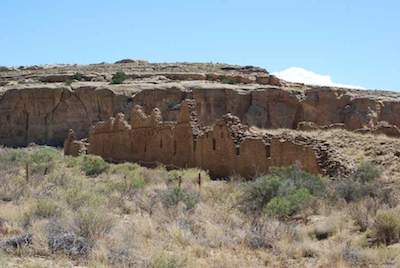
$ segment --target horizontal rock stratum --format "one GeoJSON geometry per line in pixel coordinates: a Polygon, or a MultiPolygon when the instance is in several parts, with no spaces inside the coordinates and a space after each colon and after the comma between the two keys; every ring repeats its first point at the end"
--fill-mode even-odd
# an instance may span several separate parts
{"type": "MultiPolygon", "coordinates": [[[[61,146],[72,128],[77,140],[88,137],[92,126],[101,121],[110,122],[112,116],[119,122],[124,119],[132,124],[125,127],[135,128],[131,112],[138,104],[144,115],[153,113],[153,109],[157,108],[164,122],[174,122],[179,125],[179,116],[182,104],[187,100],[194,101],[199,128],[218,126],[226,119],[228,113],[250,129],[258,129],[250,132],[259,133],[264,129],[281,129],[327,131],[339,128],[354,132],[384,134],[390,137],[400,137],[400,94],[391,92],[347,89],[343,88],[321,87],[285,82],[271,75],[264,69],[252,66],[244,66],[204,63],[151,63],[135,60],[122,60],[115,64],[69,65],[39,66],[12,68],[0,68],[0,144],[8,146],[25,146],[31,143],[61,146]],[[119,71],[126,72],[128,79],[122,84],[110,84],[112,75],[119,71]]],[[[199,157],[191,155],[187,163],[179,163],[179,166],[190,166],[198,161],[199,157]]],[[[231,161],[227,168],[232,174],[240,165],[231,161]]],[[[332,160],[329,165],[320,164],[316,165],[329,174],[332,160]]],[[[264,134],[258,136],[266,145],[275,139],[271,136],[269,141],[264,134]]],[[[241,145],[240,155],[243,159],[246,149],[241,145]]],[[[136,161],[149,161],[146,157],[141,155],[136,161]]],[[[335,156],[339,166],[346,165],[335,156]]],[[[188,144],[184,145],[192,150],[193,144],[188,144]]],[[[322,142],[313,142],[307,138],[315,146],[322,142]]],[[[114,160],[119,155],[112,155],[114,160]]],[[[321,160],[317,153],[317,159],[321,160]]]]}

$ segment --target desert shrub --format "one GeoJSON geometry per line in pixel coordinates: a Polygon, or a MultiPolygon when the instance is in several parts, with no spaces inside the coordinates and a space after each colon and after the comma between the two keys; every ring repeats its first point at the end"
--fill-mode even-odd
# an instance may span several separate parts
{"type": "Polygon", "coordinates": [[[361,232],[363,232],[367,230],[370,224],[370,217],[368,209],[364,206],[360,204],[356,204],[349,207],[349,212],[350,216],[353,220],[355,225],[359,227],[361,232]]]}
{"type": "Polygon", "coordinates": [[[128,194],[133,192],[135,190],[140,189],[144,187],[146,183],[143,177],[140,173],[140,169],[138,165],[129,163],[115,165],[111,167],[111,173],[118,176],[112,180],[108,180],[108,190],[115,190],[124,194],[128,194]]]}
{"type": "Polygon", "coordinates": [[[6,172],[0,170],[0,200],[8,202],[13,200],[17,200],[24,197],[27,193],[29,191],[29,187],[24,177],[15,175],[11,173],[6,172]]]}
{"type": "Polygon", "coordinates": [[[61,154],[58,150],[50,147],[44,146],[39,147],[35,146],[25,149],[7,149],[3,151],[0,155],[0,165],[1,169],[9,170],[18,168],[22,168],[28,165],[29,167],[29,172],[33,174],[46,174],[51,171],[54,166],[56,161],[60,159],[61,154]]]}
{"type": "Polygon", "coordinates": [[[90,206],[97,206],[105,202],[105,200],[104,196],[92,190],[88,185],[84,185],[80,183],[75,183],[77,184],[72,184],[68,186],[68,187],[64,192],[64,198],[67,204],[74,210],[76,210],[85,205],[90,206]]]}
{"type": "Polygon", "coordinates": [[[375,240],[379,243],[383,243],[387,245],[400,242],[400,209],[391,209],[389,210],[378,210],[374,223],[372,227],[372,235],[375,240]]]}
{"type": "Polygon", "coordinates": [[[281,192],[291,192],[291,189],[306,188],[312,195],[320,195],[324,194],[325,190],[325,185],[321,177],[316,175],[311,174],[302,170],[296,166],[289,166],[291,167],[273,168],[271,171],[271,176],[275,176],[281,179],[283,187],[279,187],[281,192]]]}
{"type": "Polygon", "coordinates": [[[269,215],[276,216],[280,218],[287,217],[302,209],[304,207],[308,205],[312,198],[310,192],[305,188],[300,188],[291,193],[284,197],[282,196],[277,196],[271,199],[269,203],[265,207],[264,212],[269,215]]]}
{"type": "Polygon", "coordinates": [[[84,78],[83,77],[82,73],[76,72],[77,73],[73,73],[75,74],[71,76],[71,79],[75,80],[80,81],[84,78]]]}
{"type": "Polygon", "coordinates": [[[245,239],[248,245],[251,249],[270,248],[275,248],[278,240],[279,241],[285,237],[291,239],[295,239],[297,236],[295,229],[290,227],[284,223],[280,221],[272,220],[261,218],[261,219],[254,221],[251,225],[246,234],[245,239]]]}
{"type": "Polygon", "coordinates": [[[350,266],[351,267],[366,267],[371,266],[371,262],[373,262],[373,258],[364,252],[364,251],[357,248],[351,247],[350,245],[346,245],[342,250],[341,252],[341,256],[343,260],[347,262],[350,266]]]}
{"type": "Polygon", "coordinates": [[[238,84],[239,82],[238,80],[233,77],[225,76],[221,79],[221,81],[222,83],[227,84],[238,84]]]}
{"type": "Polygon", "coordinates": [[[0,151],[0,199],[4,201],[16,200],[31,192],[36,186],[43,187],[42,180],[45,176],[53,171],[55,166],[61,155],[58,150],[48,147],[37,147],[32,147],[21,149],[4,149],[0,151]],[[30,179],[34,177],[34,181],[30,179]]]}
{"type": "Polygon", "coordinates": [[[54,167],[55,166],[55,162],[60,158],[60,152],[54,148],[48,147],[44,146],[46,147],[35,148],[31,154],[30,155],[28,160],[31,166],[31,172],[36,173],[46,174],[50,172],[54,167]]]}
{"type": "Polygon", "coordinates": [[[75,217],[74,221],[77,235],[84,237],[90,241],[94,241],[103,235],[110,230],[113,225],[114,221],[112,217],[108,215],[102,207],[90,206],[85,206],[77,211],[75,217]]]}
{"type": "Polygon", "coordinates": [[[253,181],[245,183],[243,187],[242,192],[239,198],[239,207],[243,212],[258,215],[265,213],[278,216],[290,216],[309,204],[314,196],[322,195],[325,191],[325,187],[321,178],[300,170],[298,167],[288,167],[286,168],[277,168],[273,169],[270,175],[263,176],[258,178],[253,181]]]}
{"type": "Polygon", "coordinates": [[[27,156],[27,154],[25,150],[19,149],[2,149],[0,153],[0,164],[3,169],[7,164],[17,164],[21,162],[26,160],[27,156]]]}
{"type": "Polygon", "coordinates": [[[48,174],[50,175],[46,177],[47,183],[49,183],[58,187],[62,187],[67,186],[74,183],[75,180],[73,176],[66,172],[62,169],[61,169],[48,174]]]}
{"type": "Polygon", "coordinates": [[[85,173],[86,176],[90,176],[95,177],[99,175],[107,170],[109,166],[101,157],[92,155],[84,155],[82,158],[80,165],[81,170],[85,173]]]}
{"type": "Polygon", "coordinates": [[[376,180],[381,174],[381,170],[376,166],[369,162],[362,162],[353,174],[347,178],[340,181],[336,184],[335,189],[336,194],[338,197],[343,199],[347,202],[353,202],[358,201],[366,197],[385,197],[384,189],[380,186],[376,180]]]}
{"type": "Polygon", "coordinates": [[[61,210],[60,208],[54,201],[47,198],[38,198],[36,204],[34,211],[34,215],[38,217],[45,218],[56,217],[60,215],[61,214],[61,210]]]}
{"type": "Polygon", "coordinates": [[[343,199],[347,202],[354,202],[360,200],[364,197],[372,195],[374,192],[374,186],[369,184],[364,184],[358,181],[354,181],[350,178],[346,179],[344,179],[344,180],[337,183],[336,188],[336,192],[337,196],[343,199]]]}
{"type": "Polygon", "coordinates": [[[364,183],[372,182],[376,179],[380,177],[382,173],[381,169],[377,166],[370,162],[362,162],[358,167],[352,176],[354,180],[364,183]]]}
{"type": "Polygon", "coordinates": [[[142,177],[138,177],[134,176],[136,177],[124,177],[116,179],[114,177],[113,179],[106,182],[105,190],[104,188],[103,191],[107,193],[109,193],[115,191],[119,192],[123,195],[133,194],[135,191],[140,189],[144,187],[145,186],[145,182],[142,177]]]}
{"type": "Polygon", "coordinates": [[[140,166],[136,164],[132,163],[124,163],[120,164],[116,164],[114,165],[110,168],[110,172],[114,174],[131,175],[133,174],[131,173],[137,172],[140,168],[140,166]]]}
{"type": "Polygon", "coordinates": [[[260,177],[251,182],[245,184],[242,195],[240,197],[240,208],[245,211],[252,212],[258,212],[262,211],[267,204],[268,204],[271,199],[278,195],[278,191],[281,184],[281,179],[273,176],[263,176],[265,177],[260,177]]]}
{"type": "Polygon", "coordinates": [[[163,205],[168,208],[177,206],[179,202],[183,202],[185,205],[187,210],[193,209],[197,204],[199,201],[199,197],[198,193],[195,193],[189,190],[177,187],[173,187],[161,192],[161,200],[163,205]]]}
{"type": "Polygon", "coordinates": [[[151,268],[178,268],[185,267],[185,261],[181,259],[176,256],[172,256],[164,254],[162,254],[160,255],[155,257],[152,261],[150,265],[151,268]]]}
{"type": "Polygon", "coordinates": [[[111,83],[114,84],[122,84],[128,77],[123,71],[119,71],[117,72],[112,76],[112,80],[111,83]]]}
{"type": "Polygon", "coordinates": [[[293,214],[294,209],[292,205],[288,199],[284,197],[278,196],[273,198],[267,204],[265,207],[264,211],[268,214],[272,216],[288,216],[292,214],[293,214]]]}

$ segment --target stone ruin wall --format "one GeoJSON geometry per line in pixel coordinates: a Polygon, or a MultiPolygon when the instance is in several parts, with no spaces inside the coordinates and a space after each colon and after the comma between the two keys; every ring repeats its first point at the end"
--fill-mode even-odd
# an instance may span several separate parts
{"type": "Polygon", "coordinates": [[[252,131],[236,117],[228,114],[219,119],[212,127],[202,127],[198,124],[195,104],[194,100],[185,100],[182,104],[176,122],[162,121],[161,114],[156,107],[150,115],[145,114],[140,106],[135,106],[132,111],[129,124],[122,113],[103,122],[98,123],[92,127],[87,143],[75,140],[72,132],[65,142],[64,149],[66,155],[77,155],[87,150],[87,153],[101,156],[109,161],[116,162],[130,161],[146,165],[152,165],[161,163],[167,166],[181,168],[198,167],[209,171],[212,177],[228,177],[236,174],[248,178],[268,172],[270,167],[300,164],[303,169],[314,174],[326,174],[326,151],[315,141],[304,139],[294,139],[280,135],[264,134],[252,131]]]}
{"type": "Polygon", "coordinates": [[[393,137],[400,137],[400,102],[396,93],[393,97],[386,96],[379,99],[376,95],[341,89],[325,88],[290,91],[284,88],[261,86],[256,90],[255,86],[237,85],[229,85],[197,84],[193,82],[183,85],[167,83],[159,85],[152,85],[137,92],[131,90],[129,85],[119,85],[128,89],[126,94],[118,90],[119,86],[91,84],[87,82],[68,87],[64,85],[47,84],[10,86],[5,89],[0,88],[0,144],[13,147],[26,146],[31,143],[61,146],[71,128],[78,138],[87,137],[91,125],[109,118],[121,112],[129,119],[129,112],[135,104],[141,105],[146,113],[150,113],[154,107],[158,107],[162,113],[165,120],[176,121],[179,112],[177,108],[184,99],[195,99],[197,104],[196,108],[200,121],[210,125],[229,112],[239,117],[241,121],[251,126],[268,129],[286,128],[308,130],[320,128],[328,128],[332,125],[339,125],[346,130],[384,134],[393,137]]]}

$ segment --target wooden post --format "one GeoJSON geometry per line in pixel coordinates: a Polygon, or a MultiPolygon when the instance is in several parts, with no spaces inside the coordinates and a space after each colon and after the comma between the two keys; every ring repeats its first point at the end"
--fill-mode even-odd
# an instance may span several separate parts
{"type": "Polygon", "coordinates": [[[25,165],[25,170],[26,182],[29,182],[29,164],[27,161],[25,165]]]}
{"type": "Polygon", "coordinates": [[[199,172],[198,175],[198,181],[199,191],[201,188],[202,180],[201,176],[201,172],[199,172]]]}
{"type": "Polygon", "coordinates": [[[180,190],[182,183],[182,178],[180,175],[178,178],[178,187],[180,190]]]}

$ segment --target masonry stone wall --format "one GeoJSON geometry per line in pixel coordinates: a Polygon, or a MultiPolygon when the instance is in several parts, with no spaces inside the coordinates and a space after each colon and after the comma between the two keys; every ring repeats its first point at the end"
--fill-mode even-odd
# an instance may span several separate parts
{"type": "MultiPolygon", "coordinates": [[[[118,162],[130,161],[146,165],[162,164],[172,167],[181,168],[198,167],[209,171],[212,177],[226,177],[234,175],[239,175],[248,178],[267,173],[272,166],[284,166],[298,164],[304,169],[312,173],[324,173],[319,160],[320,151],[313,141],[301,142],[280,135],[264,134],[260,132],[251,130],[236,117],[230,114],[225,115],[212,126],[200,126],[196,113],[195,101],[186,99],[182,104],[176,122],[163,121],[160,112],[156,107],[148,116],[140,106],[135,106],[132,111],[129,124],[122,113],[105,121],[98,123],[91,128],[87,144],[85,146],[87,153],[101,156],[109,161],[118,162]]],[[[65,153],[75,155],[79,153],[80,143],[69,137],[65,143],[65,153]]]]}

